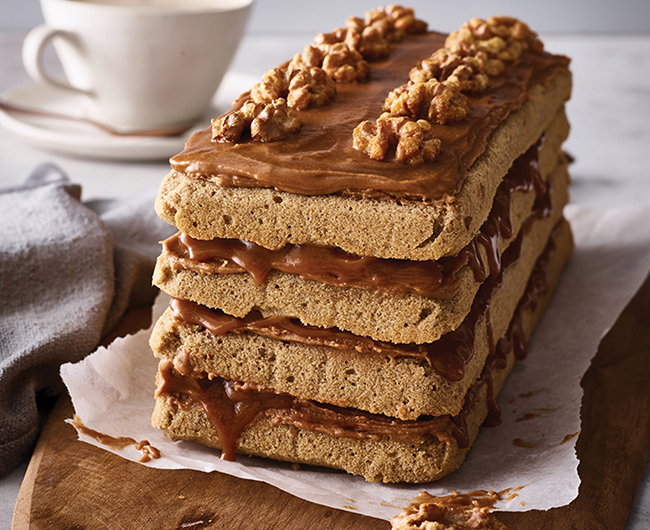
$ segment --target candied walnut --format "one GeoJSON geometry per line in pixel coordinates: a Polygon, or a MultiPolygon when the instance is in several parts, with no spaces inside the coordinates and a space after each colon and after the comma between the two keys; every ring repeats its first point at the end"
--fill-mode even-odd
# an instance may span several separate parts
{"type": "Polygon", "coordinates": [[[486,20],[474,18],[463,24],[459,30],[451,33],[446,40],[446,47],[453,52],[463,55],[475,55],[479,52],[483,52],[496,59],[509,62],[518,60],[522,53],[528,50],[537,53],[543,51],[543,45],[534,32],[524,23],[514,18],[502,16],[500,17],[491,17],[486,20]]]}
{"type": "Polygon", "coordinates": [[[317,47],[307,45],[301,54],[295,54],[289,65],[289,68],[298,69],[313,67],[321,67],[324,55],[322,51],[317,47]]]}
{"type": "Polygon", "coordinates": [[[433,161],[441,150],[441,140],[432,135],[430,123],[423,120],[414,121],[409,118],[401,116],[397,117],[384,113],[380,117],[375,124],[365,120],[355,128],[353,135],[353,148],[365,153],[371,158],[377,160],[385,160],[392,157],[397,162],[415,165],[428,161],[433,161]]]}
{"type": "Polygon", "coordinates": [[[393,4],[386,7],[385,11],[386,11],[392,20],[395,28],[408,34],[418,34],[426,32],[427,28],[427,22],[415,18],[415,14],[414,9],[400,6],[393,4]]]}
{"type": "Polygon", "coordinates": [[[351,16],[346,20],[345,24],[347,28],[355,31],[360,34],[363,30],[366,25],[365,20],[359,17],[351,16]]]}
{"type": "Polygon", "coordinates": [[[322,66],[322,69],[327,73],[335,80],[341,82],[353,82],[363,80],[368,76],[370,69],[368,64],[363,58],[360,53],[355,50],[350,48],[347,44],[340,42],[329,45],[324,45],[321,49],[325,54],[322,66]]]}
{"type": "Polygon", "coordinates": [[[500,60],[492,58],[482,51],[473,56],[462,56],[447,49],[441,48],[410,71],[409,77],[412,82],[425,82],[434,78],[440,81],[452,80],[452,84],[459,86],[461,91],[468,92],[480,92],[486,89],[489,80],[488,76],[501,74],[505,64],[500,60]]]}
{"type": "Polygon", "coordinates": [[[433,90],[433,96],[428,111],[428,118],[432,121],[441,124],[458,121],[464,119],[469,112],[469,103],[466,96],[463,94],[452,85],[448,85],[446,81],[435,86],[433,90]]]}
{"type": "Polygon", "coordinates": [[[466,494],[460,494],[454,491],[451,495],[443,497],[434,497],[423,491],[418,497],[419,501],[411,505],[391,520],[392,530],[506,530],[505,525],[499,521],[490,513],[490,509],[500,497],[498,493],[493,492],[477,491],[466,494]]]}
{"type": "Polygon", "coordinates": [[[357,49],[366,60],[375,60],[387,56],[390,50],[389,41],[383,36],[386,34],[380,24],[372,24],[364,28],[361,34],[361,38],[357,49]]]}
{"type": "Polygon", "coordinates": [[[351,50],[359,51],[365,60],[375,60],[386,56],[390,50],[390,43],[401,41],[408,34],[422,33],[426,31],[426,23],[416,19],[413,10],[394,5],[385,8],[381,7],[366,13],[364,19],[352,16],[346,20],[346,27],[337,29],[329,33],[322,33],[316,36],[314,45],[321,48],[325,45],[333,45],[337,43],[346,43],[351,50]]]}
{"type": "Polygon", "coordinates": [[[296,112],[288,106],[286,100],[280,98],[264,106],[253,120],[250,125],[252,139],[263,142],[273,142],[285,139],[290,134],[298,131],[301,127],[302,123],[296,112]]]}
{"type": "Polygon", "coordinates": [[[236,111],[231,111],[216,119],[211,120],[212,128],[212,141],[219,142],[235,142],[239,141],[246,128],[249,127],[254,118],[260,113],[265,104],[249,101],[236,111]]]}
{"type": "Polygon", "coordinates": [[[403,512],[391,519],[392,530],[506,530],[505,526],[492,515],[487,508],[474,507],[460,512],[440,505],[426,503],[420,505],[417,511],[412,510],[403,512]]]}
{"type": "Polygon", "coordinates": [[[475,65],[469,64],[462,64],[456,67],[449,77],[445,80],[445,84],[450,87],[457,87],[460,92],[481,92],[486,89],[489,81],[488,76],[480,71],[480,66],[475,65]]]}
{"type": "Polygon", "coordinates": [[[287,99],[289,107],[298,110],[302,110],[310,106],[321,106],[328,103],[336,93],[336,88],[334,80],[322,69],[318,67],[312,67],[308,69],[289,70],[289,78],[288,95],[287,99]]]}
{"type": "Polygon", "coordinates": [[[320,33],[316,35],[313,42],[316,47],[319,47],[323,45],[330,45],[342,42],[344,42],[348,36],[348,30],[351,28],[338,28],[332,32],[326,33],[320,33]]]}
{"type": "Polygon", "coordinates": [[[433,79],[420,83],[410,83],[399,87],[391,92],[385,100],[383,110],[394,116],[409,116],[417,118],[426,118],[441,124],[458,121],[466,117],[469,110],[468,100],[460,91],[460,84],[456,83],[449,84],[433,79]]]}
{"type": "Polygon", "coordinates": [[[272,142],[285,139],[289,134],[296,132],[301,128],[302,123],[295,110],[287,106],[286,99],[280,98],[268,103],[249,101],[236,111],[229,112],[218,118],[212,120],[212,142],[238,142],[248,127],[252,139],[257,141],[272,142]]]}
{"type": "MultiPolygon", "coordinates": [[[[423,83],[412,83],[403,85],[391,91],[384,102],[383,110],[394,116],[419,116],[422,114],[426,104],[430,102],[429,92],[427,84],[428,82],[423,83]]],[[[438,83],[434,78],[433,82],[438,83]]]]}
{"type": "Polygon", "coordinates": [[[335,84],[332,78],[322,69],[316,66],[296,68],[275,68],[265,73],[261,81],[251,89],[251,100],[256,103],[269,103],[281,98],[285,98],[292,109],[303,110],[310,106],[320,106],[329,102],[336,92],[335,84]]]}
{"type": "Polygon", "coordinates": [[[247,124],[243,116],[237,112],[229,112],[216,119],[211,119],[212,129],[212,140],[218,142],[229,142],[233,143],[239,140],[247,124]]]}
{"type": "Polygon", "coordinates": [[[314,40],[314,44],[326,53],[330,49],[339,49],[335,45],[345,44],[351,52],[360,54],[359,58],[354,60],[360,60],[365,59],[370,60],[379,58],[388,54],[389,50],[389,45],[378,29],[372,26],[363,26],[360,30],[355,27],[340,28],[330,33],[317,35],[314,40]]]}
{"type": "Polygon", "coordinates": [[[437,49],[429,58],[422,61],[409,72],[409,77],[412,82],[425,82],[431,79],[443,80],[458,66],[462,63],[463,56],[452,52],[445,48],[437,49]]]}
{"type": "MultiPolygon", "coordinates": [[[[402,35],[407,34],[417,34],[426,32],[427,28],[427,23],[421,20],[416,19],[413,8],[407,8],[394,4],[385,7],[381,7],[366,12],[365,17],[366,26],[376,24],[381,21],[387,21],[391,27],[391,32],[398,32],[402,35]]],[[[388,31],[383,35],[389,36],[388,31]]]]}
{"type": "Polygon", "coordinates": [[[362,35],[353,28],[341,28],[327,34],[321,33],[314,38],[314,46],[307,46],[301,55],[295,55],[290,65],[294,67],[315,66],[320,66],[337,82],[352,82],[364,80],[368,76],[370,69],[363,56],[359,53],[358,49],[361,45],[362,35]]]}
{"type": "Polygon", "coordinates": [[[286,96],[287,86],[286,73],[286,69],[278,68],[273,68],[265,73],[262,78],[251,90],[251,97],[254,102],[259,103],[268,103],[278,98],[286,96]]]}
{"type": "Polygon", "coordinates": [[[359,31],[353,28],[347,27],[345,28],[339,28],[329,33],[319,33],[314,39],[314,46],[321,49],[325,53],[330,46],[341,43],[344,43],[352,50],[358,51],[360,45],[363,28],[359,31]]]}
{"type": "Polygon", "coordinates": [[[472,58],[476,63],[480,71],[489,76],[495,76],[500,75],[505,67],[504,63],[502,60],[490,57],[488,54],[482,51],[478,51],[472,58]]]}
{"type": "Polygon", "coordinates": [[[417,122],[407,121],[402,124],[397,131],[399,138],[395,154],[395,161],[416,165],[428,161],[433,161],[439,153],[441,148],[441,139],[431,136],[431,124],[424,120],[418,120],[417,122]]]}

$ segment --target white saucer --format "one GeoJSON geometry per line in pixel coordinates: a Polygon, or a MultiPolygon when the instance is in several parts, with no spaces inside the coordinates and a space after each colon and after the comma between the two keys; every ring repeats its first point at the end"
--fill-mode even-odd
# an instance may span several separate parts
{"type": "MultiPolygon", "coordinates": [[[[0,123],[7,129],[34,147],[62,154],[92,158],[134,161],[156,160],[167,159],[181,151],[191,132],[187,132],[175,137],[135,137],[113,136],[87,123],[33,116],[17,113],[10,113],[0,110],[0,123]]],[[[80,116],[80,105],[79,96],[44,85],[33,85],[8,91],[0,95],[3,101],[10,104],[40,110],[51,111],[74,116],[80,116]]]]}

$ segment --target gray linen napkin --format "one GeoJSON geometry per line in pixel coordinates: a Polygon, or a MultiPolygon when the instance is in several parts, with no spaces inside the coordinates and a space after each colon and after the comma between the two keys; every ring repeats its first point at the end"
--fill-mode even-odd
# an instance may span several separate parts
{"type": "Polygon", "coordinates": [[[58,376],[60,364],[81,359],[94,350],[103,335],[115,326],[128,308],[152,302],[156,292],[151,286],[151,275],[156,257],[160,250],[158,242],[172,233],[174,229],[156,217],[153,210],[154,190],[123,200],[98,200],[84,204],[80,201],[81,187],[71,183],[56,166],[45,164],[36,168],[22,186],[0,191],[0,477],[29,456],[40,429],[37,395],[57,396],[64,388],[58,376]]]}

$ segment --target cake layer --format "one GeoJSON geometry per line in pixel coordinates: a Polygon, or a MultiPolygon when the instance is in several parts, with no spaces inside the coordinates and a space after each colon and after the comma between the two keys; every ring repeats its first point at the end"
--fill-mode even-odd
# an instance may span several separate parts
{"type": "MultiPolygon", "coordinates": [[[[248,274],[211,274],[199,264],[183,259],[169,251],[164,251],[159,258],[154,275],[154,284],[174,297],[191,300],[207,306],[221,309],[240,318],[256,309],[267,315],[291,315],[306,324],[328,328],[335,327],[378,340],[394,342],[431,342],[459,326],[469,311],[474,296],[484,278],[477,277],[476,268],[468,265],[453,273],[454,295],[441,300],[413,293],[401,294],[355,287],[342,287],[309,280],[305,281],[293,274],[273,270],[260,286],[248,274]]],[[[516,236],[523,221],[530,213],[538,191],[532,186],[533,178],[530,173],[526,176],[531,182],[520,191],[508,194],[509,176],[497,194],[497,198],[507,195],[501,204],[509,205],[507,214],[495,213],[501,209],[494,208],[482,239],[466,248],[480,253],[480,264],[490,264],[498,260],[491,255],[500,255],[516,236]],[[512,227],[512,237],[501,237],[494,227],[503,224],[512,227]]],[[[569,129],[563,111],[556,118],[548,129],[539,151],[539,169],[545,179],[567,181],[564,165],[557,166],[560,147],[569,129]],[[558,175],[549,176],[553,168],[558,175]]],[[[521,183],[521,175],[514,175],[514,183],[521,183]]],[[[399,279],[400,273],[395,271],[392,276],[399,279]]],[[[385,275],[391,276],[388,266],[385,275]]]]}
{"type": "Polygon", "coordinates": [[[175,318],[171,310],[166,311],[154,328],[150,343],[155,355],[169,359],[184,373],[204,372],[229,379],[249,381],[279,391],[341,406],[355,408],[405,419],[416,419],[422,415],[458,414],[465,394],[480,375],[489,352],[489,337],[499,337],[504,333],[525,287],[527,279],[566,203],[568,179],[565,166],[561,167],[552,181],[552,211],[548,217],[532,219],[522,231],[519,245],[513,243],[503,255],[503,277],[492,278],[481,288],[491,295],[489,318],[478,318],[475,326],[466,332],[471,335],[470,354],[455,371],[463,371],[455,381],[442,375],[424,355],[412,356],[413,351],[426,351],[425,347],[403,346],[407,353],[394,354],[389,345],[380,343],[370,352],[359,353],[360,346],[345,344],[335,347],[287,341],[247,332],[214,335],[204,318],[191,325],[175,318]]]}
{"type": "Polygon", "coordinates": [[[443,43],[443,38],[429,35],[426,40],[403,45],[388,61],[392,73],[386,79],[379,64],[368,82],[342,86],[332,105],[303,112],[306,123],[297,147],[292,138],[276,143],[251,142],[233,145],[210,142],[207,130],[190,139],[186,150],[171,161],[174,168],[161,185],[156,204],[157,215],[196,239],[240,238],[274,250],[288,243],[301,244],[308,243],[336,247],[357,255],[416,260],[428,260],[454,254],[467,245],[488,216],[495,192],[511,164],[538,139],[570,95],[571,81],[566,58],[526,54],[516,64],[506,65],[505,76],[492,78],[487,92],[471,96],[469,118],[448,125],[432,124],[443,141],[440,159],[417,166],[371,160],[352,148],[352,131],[359,122],[381,112],[381,102],[389,91],[408,79],[409,70],[443,43]],[[307,188],[302,190],[276,182],[274,178],[287,173],[307,188]],[[317,188],[333,175],[353,187],[317,188]],[[411,182],[396,198],[381,186],[401,185],[411,182]],[[439,197],[435,192],[441,182],[453,181],[439,197]],[[496,115],[482,106],[505,105],[496,115]],[[239,187],[231,184],[252,181],[256,187],[239,187]],[[514,89],[510,79],[514,76],[524,85],[514,89]],[[482,119],[490,122],[488,134],[482,119]],[[408,192],[412,183],[419,191],[408,192]],[[334,119],[343,113],[345,120],[334,119]],[[219,185],[226,180],[232,185],[219,185]]]}
{"type": "MultiPolygon", "coordinates": [[[[262,404],[243,409],[251,411],[261,408],[261,412],[235,422],[243,432],[222,432],[221,442],[209,417],[215,418],[213,406],[218,402],[207,391],[197,390],[191,396],[161,391],[157,398],[152,422],[174,440],[196,441],[206,446],[221,449],[223,439],[236,441],[236,451],[242,454],[262,456],[285,461],[343,469],[349,473],[360,475],[371,481],[424,483],[441,478],[459,467],[477,434],[480,426],[488,414],[489,404],[500,390],[514,362],[514,348],[499,348],[481,382],[475,385],[461,416],[454,421],[450,418],[426,419],[430,423],[436,423],[432,434],[403,435],[404,431],[418,432],[418,422],[403,422],[380,418],[364,417],[363,426],[337,428],[308,419],[295,412],[282,411],[281,400],[269,410],[262,404]],[[459,426],[466,438],[454,434],[454,425],[459,426]],[[387,424],[395,425],[395,432],[391,431],[387,424]]],[[[514,344],[513,336],[519,333],[526,342],[541,318],[559,278],[561,270],[572,249],[571,233],[567,223],[562,220],[534,270],[516,316],[500,345],[514,344]]],[[[158,389],[174,388],[174,381],[168,381],[162,374],[158,389]]],[[[348,411],[350,418],[359,417],[359,412],[348,411]]],[[[188,387],[199,388],[198,383],[190,383],[188,387]]],[[[344,416],[347,411],[334,411],[344,416]]]]}

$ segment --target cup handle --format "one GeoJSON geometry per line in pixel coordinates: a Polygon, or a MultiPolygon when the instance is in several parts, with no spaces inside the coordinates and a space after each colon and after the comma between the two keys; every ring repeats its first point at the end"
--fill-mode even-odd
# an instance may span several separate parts
{"type": "Polygon", "coordinates": [[[84,94],[92,94],[91,91],[79,88],[72,85],[65,79],[56,79],[46,72],[43,66],[43,52],[52,39],[59,37],[75,43],[74,34],[64,30],[49,27],[45,25],[41,25],[32,29],[25,38],[22,51],[22,60],[25,68],[28,73],[35,81],[47,84],[57,88],[84,94]]]}

